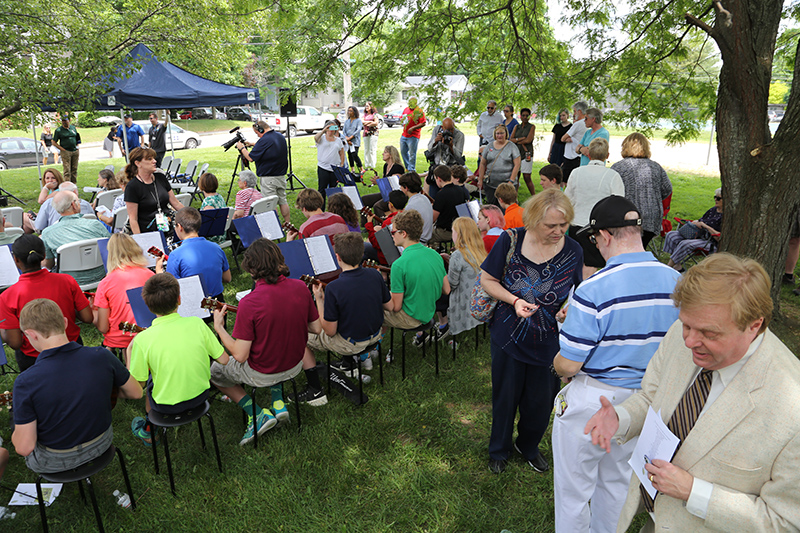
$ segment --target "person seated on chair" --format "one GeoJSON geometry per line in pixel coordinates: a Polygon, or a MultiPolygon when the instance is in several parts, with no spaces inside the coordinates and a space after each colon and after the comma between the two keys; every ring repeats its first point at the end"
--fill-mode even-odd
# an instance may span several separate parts
{"type": "Polygon", "coordinates": [[[419,238],[420,242],[424,244],[430,240],[433,230],[433,216],[432,201],[422,193],[422,182],[420,176],[415,172],[408,172],[399,178],[400,189],[408,198],[405,210],[414,210],[418,212],[422,218],[423,222],[423,229],[419,238]]]}
{"type": "Polygon", "coordinates": [[[257,183],[257,177],[254,172],[248,170],[244,170],[239,173],[237,184],[240,190],[236,193],[233,219],[235,219],[250,215],[252,204],[256,201],[263,198],[263,195],[255,188],[257,183]]]}
{"type": "Polygon", "coordinates": [[[434,178],[439,189],[433,205],[433,218],[435,225],[429,245],[452,241],[452,224],[454,219],[458,217],[456,206],[468,202],[470,198],[468,193],[460,186],[452,182],[452,175],[449,167],[440,164],[433,170],[434,178]]]}
{"type": "Polygon", "coordinates": [[[407,209],[394,217],[392,235],[395,245],[404,248],[403,255],[392,264],[391,273],[391,286],[392,308],[384,312],[385,324],[390,327],[405,329],[413,329],[430,321],[434,315],[438,298],[442,294],[449,294],[450,288],[442,257],[432,249],[421,244],[419,239],[422,232],[423,220],[418,211],[407,209]]]}
{"type": "MultiPolygon", "coordinates": [[[[55,192],[41,206],[35,220],[31,220],[29,213],[23,213],[23,228],[26,233],[33,233],[37,232],[41,234],[45,229],[57,223],[60,219],[62,215],[58,213],[53,204],[55,192]]],[[[76,184],[68,181],[60,184],[58,191],[74,192],[78,196],[78,188],[76,184]]],[[[80,212],[82,215],[95,213],[90,203],[80,198],[80,212]]]]}
{"type": "Polygon", "coordinates": [[[543,190],[550,188],[558,188],[563,190],[564,186],[563,181],[563,171],[558,165],[550,164],[543,167],[539,170],[540,182],[543,190]]]}
{"type": "MultiPolygon", "coordinates": [[[[221,365],[227,365],[229,357],[213,333],[202,320],[196,317],[182,317],[176,313],[180,302],[180,286],[176,278],[168,273],[159,273],[148,279],[142,289],[142,297],[149,310],[157,316],[150,327],[138,334],[131,344],[130,370],[132,375],[147,391],[145,407],[148,414],[152,410],[164,414],[178,414],[201,405],[207,400],[211,391],[210,384],[209,357],[221,365]]],[[[151,433],[148,421],[142,417],[135,417],[131,425],[133,434],[147,444],[151,444],[151,433]]]]}
{"type": "Polygon", "coordinates": [[[453,183],[461,187],[471,196],[475,193],[476,195],[478,190],[476,186],[468,182],[468,171],[466,167],[462,165],[453,165],[450,167],[453,183]]]}
{"type": "Polygon", "coordinates": [[[517,189],[510,183],[503,183],[498,186],[495,194],[501,209],[504,211],[504,217],[505,223],[503,229],[509,229],[523,226],[522,215],[523,209],[517,204],[517,189]]]}
{"type": "MultiPolygon", "coordinates": [[[[87,239],[97,239],[109,237],[109,233],[103,223],[96,219],[85,219],[81,213],[80,200],[74,192],[60,191],[54,196],[53,204],[57,212],[61,214],[61,218],[56,224],[45,229],[42,233],[42,240],[45,245],[46,253],[45,266],[51,270],[55,267],[56,253],[58,248],[63,245],[87,239]]],[[[87,284],[100,281],[105,275],[105,268],[101,265],[91,269],[82,271],[67,271],[62,269],[61,272],[73,276],[79,284],[87,284]]]]}
{"type": "MultiPolygon", "coordinates": [[[[317,351],[328,350],[343,356],[354,356],[343,359],[340,369],[351,377],[357,377],[358,364],[355,356],[364,352],[366,348],[380,340],[384,310],[391,310],[392,304],[388,289],[378,270],[359,266],[364,252],[364,244],[360,235],[351,232],[335,235],[334,242],[336,257],[343,271],[338,278],[324,286],[315,282],[312,287],[322,329],[321,334],[310,334],[303,359],[303,366],[308,385],[306,389],[298,394],[297,400],[317,407],[328,402],[322,389],[316,369],[316,360],[312,349],[317,351]]],[[[371,359],[367,358],[361,370],[372,369],[371,359]]]]}
{"type": "Polygon", "coordinates": [[[96,213],[98,218],[112,229],[112,232],[121,232],[121,229],[114,230],[113,228],[115,215],[121,211],[126,210],[126,204],[124,198],[124,192],[129,180],[128,175],[123,171],[119,171],[115,177],[115,179],[122,193],[116,197],[110,211],[105,210],[101,207],[96,213]]]}
{"type": "Polygon", "coordinates": [[[311,189],[304,189],[298,194],[297,198],[296,205],[307,219],[301,226],[299,232],[293,231],[287,231],[286,241],[290,241],[300,238],[306,238],[321,235],[333,235],[350,231],[345,220],[337,214],[323,211],[324,205],[324,198],[318,191],[311,189]]]}
{"type": "Polygon", "coordinates": [[[42,298],[27,302],[20,315],[20,328],[33,347],[40,353],[36,364],[15,379],[13,397],[15,428],[11,439],[18,454],[25,457],[27,468],[38,473],[54,473],[72,469],[91,461],[108,450],[112,443],[112,390],[118,386],[120,398],[137,399],[142,397],[142,388],[121,362],[107,349],[100,347],[85,347],[69,340],[65,330],[69,322],[55,302],[42,298]]]}
{"type": "MultiPolygon", "coordinates": [[[[215,175],[206,171],[199,177],[197,185],[199,190],[203,193],[203,198],[200,210],[224,209],[228,208],[225,199],[221,194],[217,193],[218,185],[218,181],[215,175]]],[[[215,235],[207,238],[209,241],[221,244],[226,240],[224,235],[215,235]]]]}
{"type": "Polygon", "coordinates": [[[505,220],[504,214],[500,208],[492,204],[482,205],[479,211],[478,220],[477,224],[482,236],[487,253],[489,253],[499,237],[504,232],[505,220]]]}
{"type": "Polygon", "coordinates": [[[328,202],[327,211],[331,213],[337,214],[344,219],[350,232],[356,232],[360,234],[361,231],[359,223],[359,214],[349,196],[344,193],[337,193],[330,196],[328,202]]]}
{"type": "Polygon", "coordinates": [[[382,251],[375,235],[376,232],[383,228],[391,225],[391,220],[400,212],[405,208],[408,199],[402,191],[394,190],[389,193],[388,214],[381,224],[376,227],[375,222],[376,217],[372,215],[368,215],[368,221],[364,226],[368,233],[368,238],[369,242],[365,244],[364,260],[373,260],[383,265],[389,265],[382,251]]]}
{"type": "Polygon", "coordinates": [[[63,315],[68,319],[67,336],[69,340],[82,345],[81,330],[75,319],[91,324],[93,317],[92,306],[73,277],[65,274],[52,273],[40,266],[45,256],[45,248],[41,239],[34,235],[23,235],[14,242],[12,249],[15,265],[22,272],[19,281],[0,294],[0,336],[15,352],[15,357],[21,373],[34,364],[39,352],[24,335],[19,323],[20,314],[26,303],[39,298],[47,298],[57,303],[63,315]]]}
{"type": "MultiPolygon", "coordinates": [[[[213,243],[198,235],[202,220],[201,213],[194,207],[184,207],[178,211],[175,217],[175,233],[181,241],[181,246],[170,252],[166,267],[166,271],[179,279],[201,274],[204,280],[208,294],[219,301],[224,302],[223,285],[230,282],[232,278],[228,261],[225,253],[217,244],[213,243]]],[[[165,271],[163,257],[157,259],[156,272],[160,273],[165,271]]]]}
{"type": "Polygon", "coordinates": [[[211,380],[214,385],[235,402],[251,417],[240,445],[245,445],[254,438],[255,426],[260,435],[276,425],[278,420],[288,420],[289,416],[283,401],[282,382],[295,377],[302,369],[302,361],[309,333],[317,334],[322,331],[317,310],[308,288],[302,281],[286,278],[289,272],[278,245],[265,238],[259,238],[246,250],[241,266],[254,279],[255,289],[240,301],[232,337],[224,327],[225,310],[214,310],[214,328],[233,359],[226,365],[212,363],[211,380]],[[254,405],[251,396],[246,393],[242,384],[254,387],[271,387],[271,410],[254,405]],[[256,424],[252,419],[253,408],[257,416],[256,424]]]}

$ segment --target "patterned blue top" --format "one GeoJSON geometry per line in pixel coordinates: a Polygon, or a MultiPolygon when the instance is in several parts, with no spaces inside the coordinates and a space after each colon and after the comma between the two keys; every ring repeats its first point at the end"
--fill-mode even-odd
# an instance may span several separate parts
{"type": "Polygon", "coordinates": [[[588,375],[611,385],[634,389],[638,389],[648,364],[666,333],[678,317],[678,311],[670,297],[680,276],[677,271],[661,263],[649,252],[619,254],[609,259],[606,266],[586,280],[576,290],[560,335],[561,355],[569,360],[584,363],[583,370],[588,375]]]}
{"type": "Polygon", "coordinates": [[[526,232],[525,228],[517,228],[517,246],[503,276],[503,269],[511,241],[506,231],[500,236],[480,268],[501,281],[502,285],[514,295],[541,306],[527,319],[518,317],[512,306],[503,302],[499,303],[489,325],[493,342],[499,345],[507,353],[521,362],[538,366],[549,366],[559,349],[557,324],[555,316],[572,288],[582,281],[583,252],[580,245],[567,236],[562,250],[548,262],[541,264],[534,263],[522,255],[521,248],[526,232]]]}

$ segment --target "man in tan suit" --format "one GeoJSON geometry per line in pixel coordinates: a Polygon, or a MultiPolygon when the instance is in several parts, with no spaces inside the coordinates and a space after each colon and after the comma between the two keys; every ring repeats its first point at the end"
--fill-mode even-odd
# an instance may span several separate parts
{"type": "MultiPolygon", "coordinates": [[[[676,286],[672,299],[680,309],[679,320],[672,326],[648,366],[640,392],[616,407],[601,397],[602,408],[588,421],[585,431],[596,444],[608,450],[612,438],[620,444],[639,434],[650,405],[677,435],[685,434],[671,462],[656,459],[646,467],[652,484],[659,491],[644,531],[800,531],[800,362],[767,328],[772,312],[769,277],[757,262],[722,253],[713,255],[688,271],[676,286]]],[[[634,516],[652,502],[642,497],[639,480],[634,474],[618,525],[618,532],[626,532],[634,516]]]]}

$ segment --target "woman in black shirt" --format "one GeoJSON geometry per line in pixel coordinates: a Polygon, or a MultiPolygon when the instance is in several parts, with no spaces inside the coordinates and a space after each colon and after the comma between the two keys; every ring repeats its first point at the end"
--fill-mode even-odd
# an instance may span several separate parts
{"type": "Polygon", "coordinates": [[[129,181],[124,194],[131,229],[133,234],[156,231],[171,232],[171,223],[168,216],[174,208],[175,212],[184,207],[175,196],[165,174],[157,170],[156,163],[156,153],[152,149],[137,147],[131,151],[128,165],[124,168],[129,181]]]}
{"type": "MultiPolygon", "coordinates": [[[[384,178],[390,176],[401,175],[405,173],[404,167],[402,165],[402,159],[396,147],[390,145],[385,147],[382,156],[384,162],[383,173],[384,178]]],[[[388,203],[383,201],[381,193],[368,194],[362,197],[362,204],[368,207],[372,207],[375,214],[383,219],[388,211],[388,203]]],[[[377,178],[372,178],[372,185],[376,183],[377,178]]],[[[362,219],[362,226],[366,222],[362,219]]]]}

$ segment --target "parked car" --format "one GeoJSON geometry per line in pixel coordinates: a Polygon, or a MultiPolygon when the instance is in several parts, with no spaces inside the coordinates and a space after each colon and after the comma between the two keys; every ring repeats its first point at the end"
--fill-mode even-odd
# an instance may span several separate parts
{"type": "Polygon", "coordinates": [[[232,120],[247,121],[252,122],[253,120],[252,116],[250,112],[241,107],[227,107],[226,110],[226,115],[228,120],[232,120]]]}
{"type": "Polygon", "coordinates": [[[37,166],[37,161],[41,156],[41,152],[37,153],[37,147],[38,143],[32,139],[16,137],[10,138],[0,138],[0,170],[33,166],[37,166]]]}
{"type": "Polygon", "coordinates": [[[193,118],[193,115],[192,110],[185,110],[179,114],[179,118],[182,120],[188,120],[193,118]]]}
{"type": "Polygon", "coordinates": [[[198,120],[203,119],[210,119],[213,117],[212,112],[212,107],[201,107],[199,108],[195,108],[191,110],[192,115],[192,119],[198,120]]]}
{"type": "MultiPolygon", "coordinates": [[[[172,144],[171,146],[169,137],[165,138],[167,150],[170,150],[173,145],[175,149],[192,149],[196,148],[202,143],[198,133],[184,129],[170,122],[169,131],[172,138],[172,144]]],[[[145,132],[145,142],[147,142],[148,134],[151,124],[147,121],[134,121],[134,123],[140,125],[145,132]]]]}
{"type": "Polygon", "coordinates": [[[383,123],[390,128],[401,123],[403,109],[401,108],[385,113],[383,116],[383,123]]]}
{"type": "Polygon", "coordinates": [[[288,127],[288,134],[293,137],[297,135],[298,130],[303,130],[310,134],[323,129],[327,121],[335,119],[333,114],[320,112],[317,108],[310,106],[297,105],[297,117],[289,117],[282,119],[289,122],[286,124],[278,124],[285,135],[288,127]]]}

